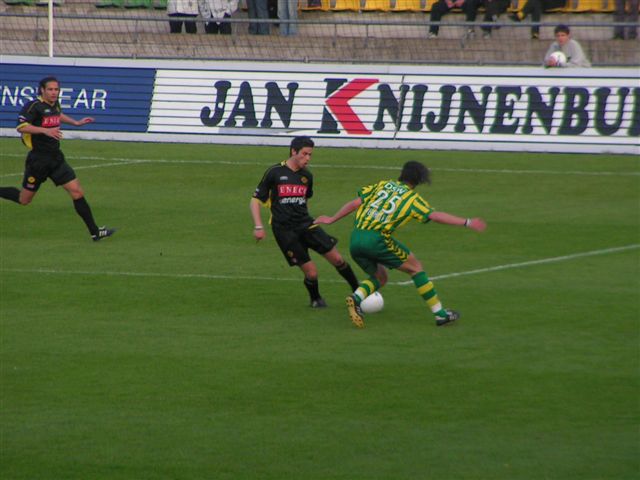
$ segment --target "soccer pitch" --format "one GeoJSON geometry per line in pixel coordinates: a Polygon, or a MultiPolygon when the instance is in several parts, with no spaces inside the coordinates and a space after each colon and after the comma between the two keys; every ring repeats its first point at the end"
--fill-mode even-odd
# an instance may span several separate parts
{"type": "MultiPolygon", "coordinates": [[[[3,479],[343,479],[559,479],[636,479],[640,470],[639,402],[640,338],[640,160],[629,156],[324,149],[319,141],[309,168],[315,173],[311,215],[332,214],[362,186],[384,178],[396,178],[405,160],[420,160],[433,169],[433,185],[417,189],[437,209],[462,216],[482,216],[490,226],[483,234],[444,225],[410,224],[396,235],[421,259],[445,306],[461,311],[463,317],[452,327],[436,328],[431,315],[404,274],[391,272],[383,313],[367,316],[364,331],[352,327],[343,304],[348,288],[335,270],[317,256],[321,291],[330,308],[311,311],[299,269],[288,268],[270,233],[259,245],[253,240],[249,200],[266,167],[286,158],[286,148],[63,141],[63,151],[78,175],[98,223],[119,228],[115,237],[93,244],[66,193],[47,182],[28,208],[0,200],[0,470],[3,479]]],[[[26,151],[17,139],[0,139],[0,185],[19,185],[26,151]]],[[[347,257],[351,217],[325,229],[340,240],[339,249],[347,257]]]]}

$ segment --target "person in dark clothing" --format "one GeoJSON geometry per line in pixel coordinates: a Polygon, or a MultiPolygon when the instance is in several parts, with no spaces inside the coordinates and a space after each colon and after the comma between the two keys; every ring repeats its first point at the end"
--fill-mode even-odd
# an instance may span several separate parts
{"type": "Polygon", "coordinates": [[[97,241],[111,236],[116,230],[104,226],[99,228],[94,219],[91,209],[84,196],[84,192],[72,167],[67,163],[64,155],[60,148],[60,140],[64,137],[59,125],[64,124],[82,126],[94,122],[94,118],[86,117],[78,121],[63,113],[59,102],[60,90],[60,82],[54,77],[45,77],[39,82],[38,97],[24,105],[18,117],[17,130],[22,136],[22,141],[29,150],[26,160],[21,190],[15,187],[0,187],[0,197],[22,205],[29,205],[42,185],[49,177],[56,186],[62,186],[73,200],[74,209],[84,222],[93,240],[97,241]]]}
{"type": "MultiPolygon", "coordinates": [[[[506,12],[510,4],[510,0],[466,0],[467,2],[468,21],[475,21],[479,8],[484,6],[485,12],[483,18],[483,24],[481,25],[481,29],[485,38],[490,37],[493,27],[489,24],[496,21],[501,14],[506,12]]],[[[471,29],[466,33],[470,34],[473,33],[473,29],[471,29]]]]}
{"type": "Polygon", "coordinates": [[[430,16],[430,22],[432,22],[429,29],[428,38],[436,38],[439,33],[439,25],[433,24],[435,22],[440,22],[442,18],[454,8],[461,8],[465,14],[466,20],[467,22],[471,22],[475,20],[475,12],[477,11],[477,7],[469,0],[440,0],[433,5],[430,16]]]}
{"type": "MultiPolygon", "coordinates": [[[[511,19],[517,22],[524,21],[530,14],[532,22],[540,22],[542,17],[543,12],[558,9],[564,7],[566,3],[566,0],[527,0],[527,1],[522,10],[511,15],[511,19]]],[[[531,39],[539,39],[540,35],[540,26],[532,26],[531,31],[531,39]]]]}
{"type": "Polygon", "coordinates": [[[270,209],[272,233],[289,266],[298,266],[304,274],[304,285],[310,295],[310,307],[315,308],[322,308],[327,306],[319,291],[318,273],[316,264],[309,255],[310,249],[324,257],[348,283],[352,292],[358,287],[359,283],[349,264],[345,261],[336,247],[337,239],[329,235],[318,225],[314,224],[314,218],[310,216],[307,205],[308,201],[313,195],[313,176],[307,167],[312,157],[314,142],[310,137],[301,136],[293,139],[290,146],[288,159],[270,167],[264,174],[254,193],[250,203],[250,209],[254,224],[253,236],[258,242],[264,239],[266,234],[260,212],[261,204],[270,209]]]}

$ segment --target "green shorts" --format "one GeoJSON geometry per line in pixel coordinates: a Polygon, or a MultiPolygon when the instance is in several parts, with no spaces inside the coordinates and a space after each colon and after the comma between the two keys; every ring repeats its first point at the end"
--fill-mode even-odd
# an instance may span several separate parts
{"type": "Polygon", "coordinates": [[[381,234],[380,232],[367,230],[354,229],[351,236],[350,243],[350,252],[353,259],[367,274],[372,275],[377,271],[378,263],[391,269],[395,269],[405,262],[408,258],[410,251],[405,245],[388,235],[381,234]]]}

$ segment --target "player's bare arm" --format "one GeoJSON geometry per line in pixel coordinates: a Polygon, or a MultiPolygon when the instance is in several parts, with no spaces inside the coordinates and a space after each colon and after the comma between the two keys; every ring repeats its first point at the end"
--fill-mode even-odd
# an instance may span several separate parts
{"type": "Polygon", "coordinates": [[[69,116],[61,112],[60,116],[60,120],[62,123],[69,124],[75,126],[82,126],[87,124],[92,123],[96,120],[95,119],[91,117],[85,117],[79,120],[76,120],[69,116]]]}
{"type": "Polygon", "coordinates": [[[464,218],[449,214],[445,212],[432,212],[429,217],[429,219],[437,223],[461,226],[469,228],[476,231],[481,232],[486,229],[486,222],[480,218],[464,218]]]}
{"type": "Polygon", "coordinates": [[[266,232],[263,225],[262,220],[260,209],[261,209],[261,204],[259,200],[253,197],[250,202],[250,209],[254,224],[253,235],[256,241],[260,241],[266,237],[266,232]]]}
{"type": "Polygon", "coordinates": [[[314,220],[314,224],[332,224],[348,215],[359,208],[362,203],[362,199],[359,197],[347,203],[341,207],[335,215],[331,216],[320,216],[314,220]]]}

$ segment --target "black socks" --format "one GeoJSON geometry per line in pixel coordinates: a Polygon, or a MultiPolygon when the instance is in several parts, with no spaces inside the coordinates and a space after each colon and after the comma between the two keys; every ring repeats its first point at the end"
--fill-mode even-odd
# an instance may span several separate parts
{"type": "Polygon", "coordinates": [[[3,198],[12,201],[16,203],[20,203],[19,201],[20,191],[17,187],[0,187],[0,198],[3,198]]]}
{"type": "Polygon", "coordinates": [[[73,200],[74,207],[79,216],[83,219],[91,235],[98,235],[99,229],[95,222],[89,205],[86,201],[84,197],[78,198],[80,199],[73,200]]]}
{"type": "Polygon", "coordinates": [[[341,276],[349,283],[352,292],[358,289],[359,283],[353,271],[350,266],[347,262],[344,262],[340,265],[336,266],[336,269],[341,276]]]}
{"type": "Polygon", "coordinates": [[[319,287],[319,283],[317,279],[313,280],[311,280],[305,277],[304,282],[303,282],[305,286],[309,293],[311,301],[317,300],[320,299],[319,287]]]}

